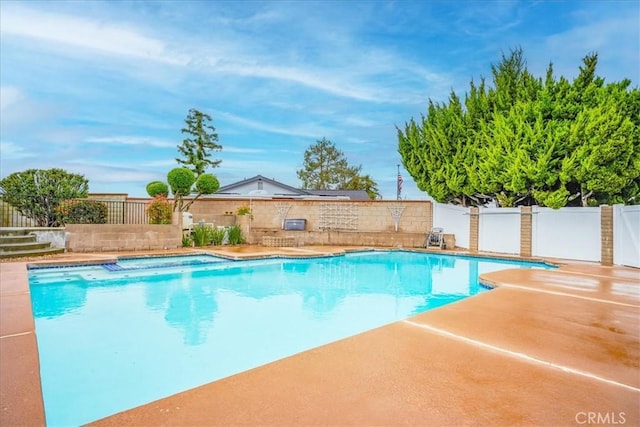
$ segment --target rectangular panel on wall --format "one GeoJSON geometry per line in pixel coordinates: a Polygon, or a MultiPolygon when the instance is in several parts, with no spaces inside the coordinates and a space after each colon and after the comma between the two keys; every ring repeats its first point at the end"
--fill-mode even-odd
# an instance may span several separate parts
{"type": "Polygon", "coordinates": [[[321,230],[358,230],[358,207],[356,203],[340,202],[331,202],[329,203],[321,203],[320,208],[320,223],[318,228],[321,230]]]}
{"type": "Polygon", "coordinates": [[[640,205],[627,206],[619,205],[615,205],[613,214],[614,230],[614,264],[636,267],[640,268],[640,205]]]}
{"type": "Polygon", "coordinates": [[[445,234],[454,234],[456,246],[462,248],[469,249],[469,208],[459,206],[435,203],[434,201],[433,206],[433,227],[438,227],[443,228],[445,234]]]}
{"type": "Polygon", "coordinates": [[[479,213],[479,251],[493,252],[509,254],[519,254],[520,250],[520,208],[480,208],[479,213]]]}
{"type": "Polygon", "coordinates": [[[547,257],[600,262],[601,256],[600,207],[570,207],[557,209],[534,207],[533,212],[532,237],[532,255],[538,257],[547,257]]]}

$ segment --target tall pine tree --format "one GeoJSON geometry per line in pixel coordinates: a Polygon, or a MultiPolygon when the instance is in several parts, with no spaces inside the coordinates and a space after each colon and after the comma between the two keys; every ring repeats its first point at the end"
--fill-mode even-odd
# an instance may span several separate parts
{"type": "Polygon", "coordinates": [[[221,160],[211,160],[212,151],[219,151],[223,148],[218,143],[218,135],[215,130],[214,126],[210,124],[212,119],[211,116],[196,109],[190,109],[185,120],[186,127],[181,129],[182,133],[187,135],[184,139],[182,144],[177,147],[179,151],[184,157],[175,159],[181,165],[191,170],[195,174],[196,178],[205,173],[206,169],[210,167],[215,168],[220,164],[221,160]]]}

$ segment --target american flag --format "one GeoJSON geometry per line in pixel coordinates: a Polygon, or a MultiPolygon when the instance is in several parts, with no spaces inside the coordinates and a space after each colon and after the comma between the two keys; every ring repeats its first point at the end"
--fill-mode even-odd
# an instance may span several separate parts
{"type": "Polygon", "coordinates": [[[403,179],[400,173],[398,173],[397,180],[397,192],[398,198],[400,197],[402,190],[403,179]]]}

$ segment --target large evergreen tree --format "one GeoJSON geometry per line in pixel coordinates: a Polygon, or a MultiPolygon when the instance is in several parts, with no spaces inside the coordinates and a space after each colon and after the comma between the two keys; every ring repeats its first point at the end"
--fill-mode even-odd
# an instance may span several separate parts
{"type": "Polygon", "coordinates": [[[377,183],[372,179],[370,175],[361,175],[361,167],[357,167],[352,169],[350,174],[345,176],[343,181],[340,185],[340,189],[347,190],[362,190],[366,191],[370,199],[374,200],[380,197],[379,191],[377,187],[377,183]]]}
{"type": "Polygon", "coordinates": [[[215,168],[220,164],[221,160],[211,160],[212,151],[218,151],[222,149],[222,146],[218,144],[218,135],[215,130],[214,126],[210,124],[212,119],[211,116],[196,109],[190,109],[185,120],[186,127],[181,129],[182,133],[187,135],[184,139],[182,145],[177,146],[179,151],[183,157],[175,159],[179,164],[193,171],[196,178],[205,173],[206,169],[210,167],[215,168]]]}
{"type": "Polygon", "coordinates": [[[341,177],[348,173],[348,163],[344,153],[340,150],[330,141],[324,138],[307,149],[304,154],[304,162],[303,169],[297,170],[297,176],[302,182],[302,187],[308,189],[320,190],[321,189],[335,189],[340,182],[341,177]]]}
{"type": "Polygon", "coordinates": [[[203,195],[214,194],[220,187],[218,179],[213,175],[205,172],[208,167],[217,167],[221,161],[210,159],[212,151],[222,149],[221,145],[217,144],[218,136],[213,126],[209,124],[212,117],[195,109],[190,109],[185,120],[186,126],[181,132],[188,135],[177,148],[184,158],[176,158],[177,162],[183,166],[172,169],[167,175],[168,184],[160,181],[153,181],[146,186],[147,193],[152,197],[160,195],[167,197],[170,189],[173,196],[173,211],[186,211],[194,201],[203,195]]]}
{"type": "Polygon", "coordinates": [[[630,80],[605,85],[603,79],[596,76],[597,54],[586,55],[577,77],[571,82],[563,77],[557,80],[553,77],[553,66],[549,65],[545,78],[536,78],[529,73],[521,49],[502,56],[500,64],[492,66],[493,85],[488,87],[483,79],[478,86],[472,81],[463,103],[453,91],[447,103],[438,104],[430,101],[426,117],[406,123],[404,129],[398,129],[399,149],[405,167],[421,189],[440,202],[478,206],[493,202],[500,206],[539,205],[552,207],[597,205],[601,203],[640,204],[640,90],[630,87],[630,80]]]}
{"type": "Polygon", "coordinates": [[[297,176],[302,182],[302,188],[317,190],[366,190],[371,200],[380,196],[376,184],[369,175],[361,175],[362,166],[350,166],[343,152],[330,141],[324,138],[307,149],[304,154],[304,168],[297,171],[297,176]]]}

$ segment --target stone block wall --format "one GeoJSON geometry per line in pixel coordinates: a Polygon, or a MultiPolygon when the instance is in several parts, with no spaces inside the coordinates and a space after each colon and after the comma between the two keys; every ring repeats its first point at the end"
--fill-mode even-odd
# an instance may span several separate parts
{"type": "Polygon", "coordinates": [[[366,201],[344,200],[307,200],[285,199],[280,200],[264,199],[212,198],[196,200],[188,211],[192,213],[194,224],[200,220],[220,226],[221,219],[234,214],[241,205],[250,207],[253,217],[250,225],[250,229],[280,230],[282,226],[282,219],[305,219],[307,231],[321,231],[327,223],[327,217],[335,216],[337,221],[343,220],[349,223],[352,228],[328,227],[332,229],[365,232],[396,232],[391,210],[397,207],[404,207],[398,226],[398,233],[426,233],[432,228],[432,204],[428,201],[366,201]],[[282,214],[286,209],[286,217],[282,214]],[[333,212],[327,216],[327,211],[333,212]]]}
{"type": "Polygon", "coordinates": [[[249,243],[256,244],[262,244],[266,246],[273,246],[264,242],[279,241],[287,241],[286,246],[328,245],[345,246],[382,247],[411,248],[422,247],[425,240],[425,233],[419,233],[373,232],[361,232],[329,230],[321,231],[293,231],[254,229],[249,234],[248,239],[249,243]]]}
{"type": "Polygon", "coordinates": [[[66,250],[70,252],[128,251],[174,249],[182,246],[182,231],[180,225],[142,225],[138,224],[132,225],[90,224],[68,224],[66,228],[66,250]]]}
{"type": "MultiPolygon", "coordinates": [[[[268,199],[211,198],[198,200],[192,204],[189,210],[195,224],[201,221],[219,226],[241,225],[248,243],[261,244],[263,235],[294,240],[296,246],[309,245],[342,245],[396,247],[421,247],[427,232],[432,226],[432,206],[430,201],[380,201],[268,199]],[[306,219],[306,231],[282,231],[283,218],[290,219],[306,219]],[[251,207],[252,218],[234,215],[242,206],[251,207]],[[396,233],[392,210],[403,208],[396,233]],[[332,216],[336,222],[326,227],[328,217],[332,216]],[[348,223],[343,221],[349,217],[348,223]]],[[[76,252],[127,251],[181,248],[182,242],[181,214],[174,214],[174,225],[119,225],[103,224],[97,225],[69,224],[66,229],[66,250],[76,252]]]]}

